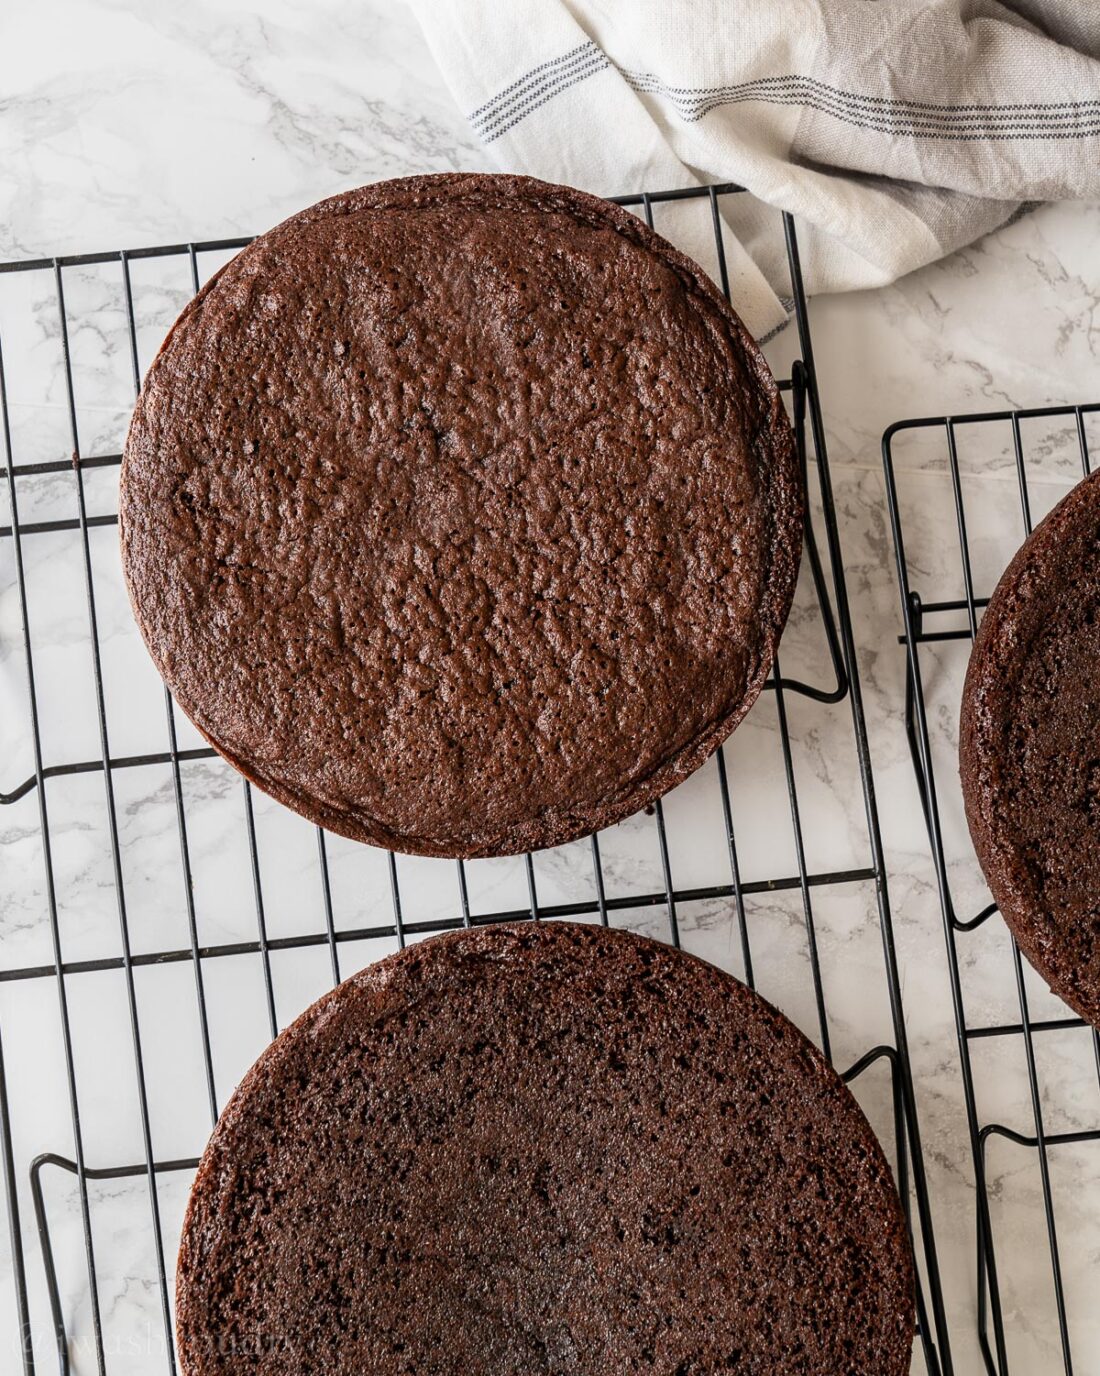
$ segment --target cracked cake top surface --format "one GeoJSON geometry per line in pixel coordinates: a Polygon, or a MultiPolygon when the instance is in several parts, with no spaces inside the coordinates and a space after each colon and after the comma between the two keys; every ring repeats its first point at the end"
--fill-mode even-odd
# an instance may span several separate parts
{"type": "Polygon", "coordinates": [[[754,342],[702,271],[626,211],[580,192],[515,177],[440,175],[372,185],[305,210],[253,243],[217,274],[179,318],[146,378],[124,451],[120,508],[123,561],[133,606],[152,656],[181,706],[221,754],[272,795],[331,830],[398,850],[443,855],[510,853],[560,843],[641,810],[700,765],[742,717],[761,689],[792,599],[801,542],[802,484],[778,390],[754,342]]]}

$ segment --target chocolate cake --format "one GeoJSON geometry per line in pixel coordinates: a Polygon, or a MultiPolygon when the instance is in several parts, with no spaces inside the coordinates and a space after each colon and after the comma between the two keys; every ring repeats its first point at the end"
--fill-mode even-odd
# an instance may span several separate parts
{"type": "Polygon", "coordinates": [[[717,968],[658,943],[598,927],[545,923],[464,931],[422,943],[368,968],[316,1003],[263,1054],[226,1108],[201,1161],[184,1226],[176,1285],[180,1376],[447,1375],[707,1376],[726,1371],[771,1376],[901,1376],[908,1372],[914,1327],[912,1262],[902,1212],[881,1149],[853,1098],[816,1050],[778,1011],[717,968]]]}
{"type": "Polygon", "coordinates": [[[372,185],[307,209],[256,241],[216,275],[179,318],[147,376],[124,450],[120,510],[123,563],[133,606],[151,654],[181,707],[228,761],[276,798],[334,832],[407,852],[467,856],[512,852],[564,842],[642,809],[698,767],[745,715],[764,683],[793,595],[801,542],[802,484],[778,390],[754,342],[704,273],[628,212],[576,191],[516,177],[439,175],[372,185]]]}
{"type": "Polygon", "coordinates": [[[960,762],[966,814],[977,855],[993,896],[1021,950],[1057,994],[1092,1025],[1100,1027],[1100,484],[1095,474],[1078,484],[1033,532],[1006,569],[983,617],[969,664],[962,703],[960,762]]]}

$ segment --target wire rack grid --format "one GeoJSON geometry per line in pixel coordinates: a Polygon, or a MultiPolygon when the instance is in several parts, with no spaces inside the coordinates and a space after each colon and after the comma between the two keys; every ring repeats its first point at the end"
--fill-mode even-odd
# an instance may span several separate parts
{"type": "MultiPolygon", "coordinates": [[[[0,294],[0,406],[10,515],[0,529],[0,687],[26,684],[7,717],[6,778],[0,780],[0,836],[16,859],[0,892],[11,913],[0,975],[0,1155],[7,1202],[11,1281],[5,1298],[24,1376],[53,1359],[61,1372],[174,1371],[171,1262],[187,1186],[228,1089],[279,1027],[350,968],[427,934],[481,922],[567,918],[631,925],[724,963],[799,1020],[862,1097],[890,1154],[918,1256],[918,1365],[935,1376],[952,1370],[906,1034],[879,826],[795,224],[784,215],[781,229],[790,267],[794,358],[780,383],[792,415],[809,495],[803,577],[782,654],[799,672],[775,668],[767,691],[731,742],[651,813],[567,848],[505,861],[427,862],[352,845],[309,826],[253,791],[202,743],[147,665],[121,595],[116,536],[120,424],[164,328],[204,277],[249,240],[205,242],[5,264],[0,273],[32,325],[29,347],[9,349],[0,294]],[[881,1035],[855,1046],[833,1004],[837,962],[866,960],[871,970],[859,1002],[881,1006],[881,1035]],[[806,750],[825,741],[844,748],[851,786],[806,801],[806,750]],[[858,854],[838,867],[837,827],[855,816],[858,854]],[[27,377],[46,368],[45,402],[19,402],[27,377]],[[860,956],[852,911],[863,912],[872,955],[860,956]],[[704,830],[716,841],[705,864],[698,856],[704,830]],[[138,703],[156,701],[138,730],[138,703]],[[176,275],[144,280],[154,267],[176,275]],[[217,883],[204,876],[217,857],[217,883]]],[[[616,197],[652,224],[686,201],[707,226],[714,275],[729,296],[721,208],[743,189],[716,185],[616,197]]]]}
{"type": "Polygon", "coordinates": [[[977,1196],[976,1241],[979,1345],[990,1376],[1008,1376],[1009,1370],[1075,1371],[1085,1350],[1100,1351],[1093,1278],[1097,1240],[1082,1207],[1091,1180],[1100,1183],[1100,1144],[1100,1106],[1100,1034],[1061,1004],[1024,960],[990,900],[967,834],[957,773],[958,715],[962,679],[983,609],[1004,566],[1037,521],[1091,468],[1091,433],[1100,404],[996,411],[905,420],[890,427],[882,438],[886,484],[901,596],[907,666],[906,729],[933,860],[947,949],[950,986],[977,1196]],[[1046,1258],[1038,1273],[1020,1265],[1033,1257],[1046,1258]],[[1011,1153],[1003,1163],[990,1163],[994,1150],[1011,1153]]]}

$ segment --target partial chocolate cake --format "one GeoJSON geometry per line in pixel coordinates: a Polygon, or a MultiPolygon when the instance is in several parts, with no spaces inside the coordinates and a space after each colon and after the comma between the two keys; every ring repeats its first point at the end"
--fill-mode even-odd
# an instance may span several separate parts
{"type": "Polygon", "coordinates": [[[123,561],[134,610],[153,658],[180,705],[214,746],[256,784],[311,819],[347,836],[413,853],[470,856],[549,846],[607,825],[651,803],[701,764],[748,711],[767,675],[793,596],[801,544],[802,485],[779,392],[754,342],[705,274],[631,214],[586,194],[517,177],[440,175],[372,185],[305,210],[252,244],[209,282],[175,325],[146,378],[124,452],[120,511],[123,561]]]}
{"type": "Polygon", "coordinates": [[[199,1167],[183,1233],[176,1288],[181,1376],[366,1376],[628,1376],[711,1376],[722,1371],[772,1376],[901,1376],[909,1371],[914,1324],[913,1273],[904,1217],[882,1151],[852,1096],[812,1045],[770,1005],[718,969],[658,943],[598,927],[544,923],[460,932],[416,945],[360,973],[314,1005],[262,1055],[225,1110],[199,1167]]]}
{"type": "Polygon", "coordinates": [[[1100,483],[1096,474],[1079,483],[1034,531],[1004,572],[982,620],[968,669],[962,708],[960,763],[967,818],[977,854],[993,896],[1023,953],[1060,997],[1094,1026],[1100,1026],[1100,483]]]}

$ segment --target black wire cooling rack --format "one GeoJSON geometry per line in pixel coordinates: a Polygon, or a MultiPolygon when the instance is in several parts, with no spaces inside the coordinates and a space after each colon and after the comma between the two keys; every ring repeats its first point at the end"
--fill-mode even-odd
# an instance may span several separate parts
{"type": "MultiPolygon", "coordinates": [[[[34,347],[0,353],[0,395],[10,517],[0,529],[1,665],[26,680],[14,736],[28,747],[26,776],[0,778],[0,820],[12,854],[27,860],[14,894],[28,929],[41,928],[45,955],[0,967],[0,1144],[11,1238],[9,1304],[24,1376],[56,1360],[61,1371],[176,1371],[172,1337],[172,1263],[182,1204],[200,1146],[230,1088],[266,1040],[322,990],[294,981],[321,954],[331,983],[352,956],[357,964],[422,935],[473,923],[568,917],[658,930],[671,942],[728,941],[727,963],[754,987],[784,932],[797,932],[798,954],[781,960],[780,997],[832,1059],[839,1039],[830,1003],[829,935],[821,913],[864,904],[877,977],[866,981],[860,1004],[881,1001],[884,1035],[840,1067],[861,1094],[877,1080],[883,1110],[875,1123],[890,1152],[919,1262],[917,1364],[936,1376],[952,1372],[909,1058],[881,841],[795,225],[782,217],[799,357],[780,384],[790,407],[810,496],[801,597],[783,646],[816,637],[805,671],[785,677],[777,662],[768,690],[730,744],[650,815],[573,847],[569,869],[550,851],[520,859],[506,886],[496,880],[506,862],[423,862],[347,844],[281,812],[220,764],[127,649],[135,635],[123,611],[115,621],[118,436],[95,410],[110,381],[104,357],[123,354],[131,390],[170,318],[210,269],[248,241],[242,239],[4,264],[0,283],[22,288],[34,347]],[[286,915],[276,868],[282,846],[264,841],[264,827],[311,839],[309,908],[286,915]],[[806,805],[803,749],[808,738],[852,757],[850,797],[829,790],[806,805]],[[11,376],[52,340],[58,364],[43,412],[17,406],[11,376]],[[228,807],[244,836],[228,897],[202,880],[206,854],[224,842],[228,807]],[[693,838],[675,819],[683,795],[720,840],[724,874],[701,873],[693,838]],[[124,752],[132,700],[152,690],[159,696],[159,748],[124,752]],[[160,805],[173,810],[173,856],[141,870],[142,820],[160,805]],[[785,802],[761,827],[783,833],[786,859],[761,870],[752,814],[764,809],[765,779],[785,802]],[[244,1019],[259,972],[262,1029],[228,1058],[223,1052],[233,1015],[244,1019]],[[90,699],[94,749],[65,746],[67,712],[81,692],[90,699]],[[52,458],[27,460],[24,439],[55,412],[65,417],[52,458]],[[57,637],[39,640],[40,582],[50,582],[67,618],[57,637]],[[847,868],[829,868],[837,823],[856,818],[860,854],[847,868]],[[135,285],[153,259],[188,273],[174,294],[135,285]],[[118,1312],[143,1302],[150,1317],[142,1342],[116,1334],[118,1312]],[[776,747],[772,764],[746,777],[735,756],[765,738],[776,747]],[[253,931],[215,940],[224,907],[250,911],[253,931]],[[199,1090],[164,1058],[193,1053],[199,1090]],[[174,902],[181,940],[163,935],[159,907],[174,902]],[[445,864],[454,889],[438,901],[423,898],[445,864]],[[112,935],[88,943],[104,908],[113,909],[112,935]],[[84,655],[85,678],[58,655],[61,642],[84,655]],[[79,309],[73,302],[87,273],[99,284],[79,309]],[[373,867],[351,887],[341,879],[352,864],[373,867]],[[115,1258],[144,1250],[149,1267],[115,1258]],[[57,1093],[45,1082],[55,1061],[57,1093]]],[[[720,186],[617,197],[660,229],[672,203],[691,201],[713,240],[713,272],[729,295],[720,207],[741,188],[720,186]]],[[[854,959],[851,932],[836,961],[854,959]]]]}
{"type": "Polygon", "coordinates": [[[883,458],[902,603],[907,660],[906,729],[931,846],[947,948],[949,976],[977,1196],[978,1339],[988,1373],[1064,1370],[1080,1370],[1085,1326],[1096,1323],[1095,1237],[1085,1237],[1082,1183],[1100,1179],[1100,1035],[1061,1004],[1023,960],[982,882],[966,830],[957,773],[958,707],[964,672],[981,614],[1008,559],[1037,522],[1090,467],[1090,418],[1100,414],[1100,403],[924,418],[898,422],[883,435],[883,458]],[[929,529],[948,534],[930,559],[929,529]],[[980,492],[969,488],[974,477],[982,478],[980,492]],[[994,1150],[1005,1158],[991,1165],[994,1150]]]}

